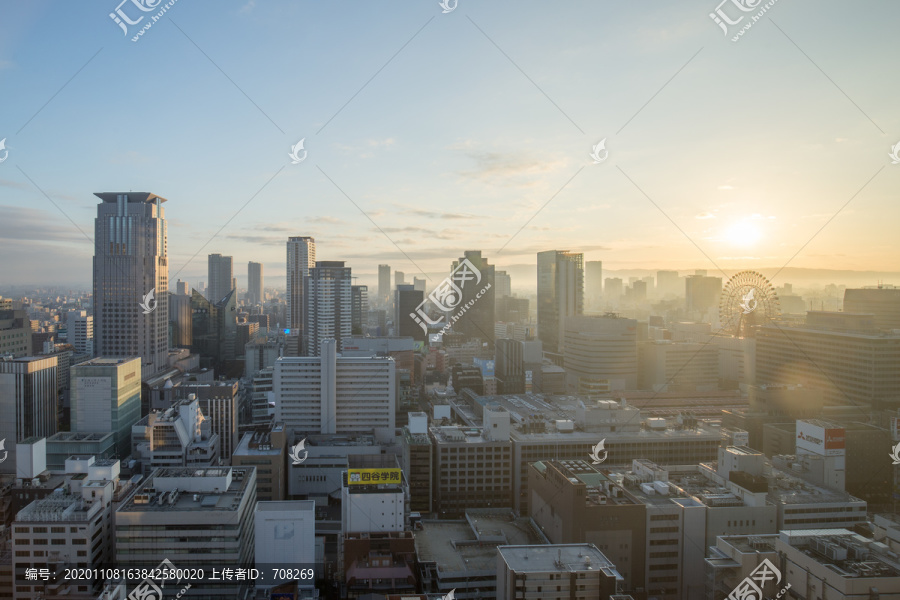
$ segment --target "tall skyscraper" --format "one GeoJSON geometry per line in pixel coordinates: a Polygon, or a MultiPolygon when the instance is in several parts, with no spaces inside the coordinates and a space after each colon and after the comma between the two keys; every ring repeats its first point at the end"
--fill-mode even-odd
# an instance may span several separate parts
{"type": "Polygon", "coordinates": [[[698,317],[702,320],[709,317],[714,309],[718,307],[719,299],[722,289],[722,278],[707,276],[705,270],[697,270],[695,275],[689,276],[685,279],[686,307],[689,314],[698,313],[693,317],[698,317]]]}
{"type": "Polygon", "coordinates": [[[264,282],[264,271],[262,263],[248,262],[248,292],[247,297],[250,304],[260,304],[264,298],[263,294],[264,282]]]}
{"type": "Polygon", "coordinates": [[[602,288],[603,282],[602,271],[602,261],[587,261],[585,264],[585,294],[589,304],[595,306],[599,304],[602,296],[602,288]]]}
{"type": "Polygon", "coordinates": [[[327,339],[336,339],[338,347],[342,347],[342,340],[351,335],[351,289],[352,285],[351,270],[343,261],[317,261],[305,281],[304,292],[307,304],[304,334],[307,356],[318,356],[323,341],[327,339]]]}
{"type": "Polygon", "coordinates": [[[86,311],[69,311],[66,319],[68,334],[68,342],[73,345],[76,351],[80,354],[86,354],[93,357],[94,343],[94,324],[93,316],[86,314],[86,311]]]}
{"type": "Polygon", "coordinates": [[[462,333],[471,338],[478,338],[487,343],[493,348],[495,336],[494,332],[496,287],[495,282],[495,267],[489,264],[487,258],[483,257],[481,251],[465,251],[464,256],[452,264],[451,271],[456,271],[454,277],[463,294],[460,307],[467,306],[469,302],[473,303],[452,327],[455,332],[462,333]],[[467,259],[481,274],[481,281],[476,284],[476,277],[469,278],[455,269],[467,259]],[[484,293],[480,293],[486,286],[491,286],[484,293]]]}
{"type": "Polygon", "coordinates": [[[426,287],[427,283],[426,279],[414,277],[413,280],[413,285],[414,289],[418,290],[424,293],[426,291],[426,287]]]}
{"type": "Polygon", "coordinates": [[[223,256],[219,254],[210,254],[208,257],[208,276],[209,282],[207,298],[213,303],[217,303],[229,293],[234,288],[233,257],[229,256],[223,256]]]}
{"type": "Polygon", "coordinates": [[[498,300],[506,296],[511,296],[511,276],[505,271],[495,271],[495,285],[496,287],[495,296],[498,300]]]}
{"type": "Polygon", "coordinates": [[[167,200],[152,193],[108,193],[95,193],[101,201],[95,221],[95,252],[93,261],[94,345],[95,356],[141,356],[143,377],[155,374],[167,367],[168,351],[168,291],[167,226],[162,205],[167,200]]]}
{"type": "Polygon", "coordinates": [[[49,437],[57,432],[58,388],[57,356],[41,356],[0,360],[0,440],[5,440],[4,452],[10,452],[0,464],[0,473],[16,473],[16,444],[32,436],[49,437]]]}
{"type": "Polygon", "coordinates": [[[637,390],[638,358],[636,320],[609,316],[599,317],[581,316],[565,318],[565,334],[564,363],[567,379],[568,391],[581,394],[593,389],[620,390],[637,390]]]}
{"type": "Polygon", "coordinates": [[[289,237],[287,244],[286,277],[287,312],[286,327],[291,330],[291,335],[301,335],[304,327],[304,313],[306,304],[304,300],[304,278],[308,277],[310,269],[314,267],[316,262],[315,240],[311,237],[289,237]]]}
{"type": "Polygon", "coordinates": [[[543,342],[544,352],[561,353],[564,340],[565,317],[583,315],[584,301],[584,265],[583,254],[552,250],[538,253],[538,303],[537,310],[539,339],[543,342]]]}
{"type": "Polygon", "coordinates": [[[187,348],[191,346],[192,342],[192,327],[191,296],[179,293],[169,296],[169,313],[172,326],[172,338],[170,342],[171,347],[176,348],[187,348]]]}
{"type": "Polygon", "coordinates": [[[390,278],[391,269],[389,265],[383,264],[378,265],[378,296],[379,300],[382,305],[386,305],[390,302],[391,288],[391,276],[390,278]]]}
{"type": "Polygon", "coordinates": [[[117,458],[126,458],[131,452],[131,428],[141,417],[141,368],[137,358],[96,358],[71,367],[71,431],[81,433],[114,433],[117,458]]]}
{"type": "Polygon", "coordinates": [[[394,306],[395,304],[394,321],[395,332],[398,337],[411,337],[419,341],[425,341],[426,337],[426,333],[417,322],[410,317],[410,314],[415,312],[424,299],[424,295],[422,291],[416,290],[413,285],[399,285],[395,291],[394,306]]]}
{"type": "Polygon", "coordinates": [[[190,295],[190,290],[188,282],[183,281],[179,279],[176,284],[176,293],[180,295],[190,295]]]}
{"type": "Polygon", "coordinates": [[[354,335],[362,335],[366,329],[368,317],[368,288],[364,285],[353,285],[351,288],[351,333],[354,335]]]}
{"type": "Polygon", "coordinates": [[[669,270],[661,270],[657,272],[657,293],[660,298],[664,298],[668,295],[673,295],[680,296],[684,291],[684,287],[680,282],[680,278],[677,271],[669,270]]]}
{"type": "Polygon", "coordinates": [[[400,271],[395,271],[394,276],[394,287],[401,285],[405,285],[406,283],[405,277],[405,273],[400,271]]]}

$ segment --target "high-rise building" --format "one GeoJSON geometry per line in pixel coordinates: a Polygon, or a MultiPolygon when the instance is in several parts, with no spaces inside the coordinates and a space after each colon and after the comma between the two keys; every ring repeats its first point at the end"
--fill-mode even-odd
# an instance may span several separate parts
{"type": "Polygon", "coordinates": [[[136,358],[106,358],[100,357],[71,367],[71,431],[82,433],[114,433],[118,459],[126,457],[131,453],[131,427],[140,419],[141,405],[141,369],[140,360],[136,358]]]}
{"type": "Polygon", "coordinates": [[[503,297],[512,295],[511,288],[511,278],[507,271],[495,271],[495,296],[498,300],[503,297]]]}
{"type": "Polygon", "coordinates": [[[564,366],[570,391],[585,393],[593,387],[599,385],[608,386],[608,390],[637,390],[638,359],[637,344],[637,322],[633,319],[620,318],[615,316],[594,317],[588,316],[577,316],[565,318],[565,341],[564,366]]]}
{"type": "Polygon", "coordinates": [[[606,298],[614,304],[618,302],[623,295],[624,283],[621,278],[606,278],[604,282],[604,297],[606,298]]]}
{"type": "Polygon", "coordinates": [[[366,433],[375,430],[380,439],[393,439],[395,426],[396,378],[393,358],[357,357],[344,357],[337,354],[335,340],[325,340],[322,345],[321,356],[307,357],[283,357],[276,360],[273,379],[273,389],[275,405],[275,420],[284,422],[288,431],[297,435],[319,433],[325,434],[366,433]]]}
{"type": "Polygon", "coordinates": [[[244,466],[248,467],[255,466],[257,470],[257,498],[259,502],[282,501],[286,496],[285,458],[287,441],[285,435],[285,428],[283,423],[271,421],[257,426],[252,430],[244,434],[232,456],[232,466],[239,467],[244,466]]]}
{"type": "Polygon", "coordinates": [[[95,221],[95,250],[93,262],[94,350],[96,356],[140,356],[143,376],[154,375],[167,367],[169,318],[168,313],[168,288],[167,226],[162,205],[167,200],[152,193],[95,193],[101,200],[95,221]]]}
{"type": "Polygon", "coordinates": [[[237,380],[230,381],[219,381],[211,383],[185,382],[181,387],[181,398],[196,396],[199,407],[203,415],[210,423],[212,432],[219,436],[219,440],[221,464],[228,464],[239,440],[238,431],[238,415],[240,400],[239,384],[237,380]]]}
{"type": "Polygon", "coordinates": [[[169,345],[174,348],[180,347],[185,348],[190,347],[192,342],[192,326],[191,295],[180,294],[174,294],[169,296],[169,315],[172,325],[172,338],[169,345]]]}
{"type": "Polygon", "coordinates": [[[351,333],[354,335],[362,335],[365,331],[367,327],[368,313],[368,287],[364,285],[353,285],[351,288],[351,333]]]}
{"type": "Polygon", "coordinates": [[[538,253],[537,275],[538,297],[537,315],[538,319],[538,334],[546,353],[561,353],[564,342],[565,317],[583,315],[584,299],[584,265],[583,254],[553,250],[538,253]]]}
{"type": "MultiPolygon", "coordinates": [[[[292,569],[311,568],[316,562],[316,504],[314,500],[276,501],[265,501],[261,500],[256,503],[254,511],[254,525],[255,563],[260,572],[268,571],[274,577],[268,585],[276,585],[288,581],[297,581],[296,577],[288,579],[292,569]],[[273,567],[284,567],[279,569],[273,567]]],[[[300,587],[313,587],[315,582],[310,578],[305,581],[300,580],[300,587]]]]}
{"type": "Polygon", "coordinates": [[[459,307],[468,307],[466,311],[453,325],[454,332],[461,333],[471,338],[478,338],[487,343],[492,349],[494,342],[495,307],[495,267],[489,264],[487,258],[482,256],[481,251],[465,251],[464,256],[454,262],[451,269],[453,273],[452,277],[456,285],[462,292],[459,307]],[[473,273],[466,273],[463,269],[466,259],[480,272],[481,279],[479,283],[473,273]]]}
{"type": "Polygon", "coordinates": [[[34,436],[49,437],[57,432],[58,389],[57,356],[41,356],[10,359],[0,359],[0,440],[5,440],[5,451],[12,455],[0,463],[0,472],[16,473],[16,444],[34,436]]]}
{"type": "Polygon", "coordinates": [[[30,353],[32,333],[31,322],[28,318],[27,311],[19,309],[0,309],[0,356],[6,356],[23,357],[30,353]]]}
{"type": "Polygon", "coordinates": [[[195,291],[191,298],[191,311],[192,315],[191,334],[191,350],[201,355],[201,360],[212,360],[212,366],[235,357],[236,325],[236,318],[235,295],[234,291],[230,292],[217,303],[212,303],[195,291]]]}
{"type": "Polygon", "coordinates": [[[900,288],[893,287],[889,288],[883,287],[878,288],[846,289],[844,293],[844,302],[843,311],[853,313],[865,313],[874,315],[876,328],[884,330],[900,329],[900,288]]]}
{"type": "Polygon", "coordinates": [[[427,284],[426,279],[422,278],[414,277],[413,280],[413,288],[424,293],[426,290],[426,286],[427,284]]]}
{"type": "Polygon", "coordinates": [[[208,276],[209,282],[207,298],[213,303],[217,303],[229,293],[234,287],[233,257],[219,254],[210,254],[208,257],[208,276]]]}
{"type": "Polygon", "coordinates": [[[587,261],[585,264],[585,296],[589,304],[593,305],[597,305],[602,297],[603,277],[602,261],[587,261]]]}
{"type": "Polygon", "coordinates": [[[391,276],[390,278],[391,269],[389,265],[383,264],[378,265],[378,296],[379,300],[382,305],[386,305],[390,302],[391,286],[391,276]]]}
{"type": "Polygon", "coordinates": [[[254,305],[262,303],[264,299],[263,288],[264,290],[264,269],[262,263],[252,262],[248,262],[248,290],[247,297],[250,304],[254,305]]]}
{"type": "Polygon", "coordinates": [[[70,311],[67,316],[68,342],[73,345],[77,353],[89,356],[93,356],[94,344],[94,321],[93,316],[87,315],[85,311],[70,311]]]}
{"type": "Polygon", "coordinates": [[[685,287],[681,284],[679,275],[677,271],[669,270],[661,270],[657,272],[656,286],[657,288],[657,293],[660,298],[664,298],[669,295],[680,296],[684,291],[685,287]]]}
{"type": "Polygon", "coordinates": [[[405,285],[406,283],[405,277],[405,273],[400,271],[395,271],[394,276],[394,286],[405,285]]]}
{"type": "Polygon", "coordinates": [[[394,303],[395,307],[394,320],[396,336],[401,337],[412,337],[418,341],[424,341],[426,338],[426,333],[420,326],[410,315],[415,313],[416,310],[422,302],[424,297],[423,292],[417,290],[411,285],[399,285],[396,290],[394,303]]]}
{"type": "Polygon", "coordinates": [[[304,280],[309,274],[309,270],[315,266],[316,262],[315,238],[302,236],[304,237],[290,237],[287,242],[286,279],[287,314],[286,325],[292,335],[302,335],[305,319],[306,303],[304,299],[304,280]]]}
{"type": "Polygon", "coordinates": [[[304,332],[307,356],[318,356],[322,342],[328,339],[335,339],[339,348],[343,340],[351,335],[352,278],[350,267],[346,267],[344,261],[317,261],[314,268],[310,269],[309,274],[304,283],[304,294],[307,305],[304,332]]]}
{"type": "Polygon", "coordinates": [[[686,308],[689,314],[698,312],[701,319],[712,310],[718,307],[719,299],[722,289],[722,278],[707,276],[705,271],[699,271],[694,275],[688,276],[685,280],[686,308]]]}
{"type": "Polygon", "coordinates": [[[176,284],[176,294],[181,295],[190,295],[190,288],[188,282],[183,281],[179,279],[176,284]]]}

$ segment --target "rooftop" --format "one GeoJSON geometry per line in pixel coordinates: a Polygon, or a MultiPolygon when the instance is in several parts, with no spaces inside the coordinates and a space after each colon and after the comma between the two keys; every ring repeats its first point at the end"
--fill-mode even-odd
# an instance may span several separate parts
{"type": "Polygon", "coordinates": [[[92,520],[100,509],[100,504],[92,504],[84,501],[82,497],[66,493],[59,493],[55,492],[44,498],[34,501],[19,512],[16,516],[16,522],[47,522],[54,521],[77,522],[87,522],[92,520]]]}
{"type": "Polygon", "coordinates": [[[117,196],[122,195],[126,196],[129,202],[155,202],[157,199],[161,202],[165,202],[168,200],[155,194],[146,192],[100,192],[93,194],[97,197],[100,198],[103,202],[112,203],[117,201],[117,196]]]}
{"type": "Polygon", "coordinates": [[[200,511],[220,510],[225,511],[233,511],[238,508],[248,488],[248,484],[254,469],[250,467],[223,467],[205,468],[176,467],[158,469],[145,479],[132,496],[121,505],[117,512],[200,511]]]}
{"type": "Polygon", "coordinates": [[[608,570],[616,575],[615,566],[594,544],[559,544],[557,545],[534,545],[502,546],[498,548],[500,555],[510,569],[518,573],[575,572],[598,570],[608,570]]]}
{"type": "Polygon", "coordinates": [[[880,557],[868,548],[870,540],[845,529],[825,529],[821,530],[792,530],[782,531],[779,535],[781,541],[793,547],[844,578],[900,577],[900,571],[895,564],[888,563],[888,559],[880,557]]]}

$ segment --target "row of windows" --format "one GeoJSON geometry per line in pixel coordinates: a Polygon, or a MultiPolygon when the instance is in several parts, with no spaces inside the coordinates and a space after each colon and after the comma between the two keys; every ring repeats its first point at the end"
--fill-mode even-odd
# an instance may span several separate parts
{"type": "Polygon", "coordinates": [[[846,512],[862,512],[866,510],[866,506],[843,506],[839,507],[809,508],[785,509],[784,514],[798,514],[823,513],[846,512]]]}
{"type": "MultiPolygon", "coordinates": [[[[741,527],[745,526],[745,520],[737,520],[733,521],[729,520],[727,523],[730,528],[732,526],[732,522],[735,526],[739,526],[741,527]]],[[[746,526],[755,526],[756,522],[754,518],[753,520],[746,520],[746,526]]]]}

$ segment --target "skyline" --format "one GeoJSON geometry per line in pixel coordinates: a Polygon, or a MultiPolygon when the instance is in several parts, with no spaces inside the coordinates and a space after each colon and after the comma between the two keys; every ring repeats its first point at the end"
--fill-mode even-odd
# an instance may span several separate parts
{"type": "Polygon", "coordinates": [[[227,2],[212,11],[178,2],[135,44],[101,11],[43,3],[5,6],[0,32],[0,80],[17,94],[4,95],[0,131],[9,155],[0,166],[2,278],[9,285],[89,283],[96,191],[148,191],[168,198],[170,280],[205,280],[207,254],[234,256],[237,280],[246,286],[246,262],[262,262],[270,287],[284,281],[284,245],[289,236],[314,236],[321,260],[343,260],[373,286],[379,262],[412,276],[427,273],[430,287],[463,250],[480,249],[499,270],[531,264],[539,250],[567,249],[604,262],[604,271],[635,269],[722,270],[797,268],[892,272],[900,245],[891,233],[900,211],[895,201],[899,171],[887,154],[900,138],[900,117],[890,113],[900,82],[878,76],[890,68],[889,23],[900,7],[877,6],[882,19],[872,22],[863,10],[837,18],[836,1],[809,7],[778,3],[736,44],[709,19],[710,3],[652,9],[583,4],[549,9],[531,1],[483,6],[463,2],[449,15],[430,3],[400,8],[266,4],[227,2]],[[64,57],[47,61],[42,42],[47,35],[70,48],[64,57]],[[610,159],[594,165],[589,153],[602,138],[610,159]],[[304,138],[307,160],[292,165],[289,151],[304,138]],[[575,18],[597,20],[597,31],[568,27],[575,18]],[[232,34],[245,41],[239,48],[227,43],[232,34]],[[838,48],[829,43],[836,35],[847,41],[838,48]]]}

